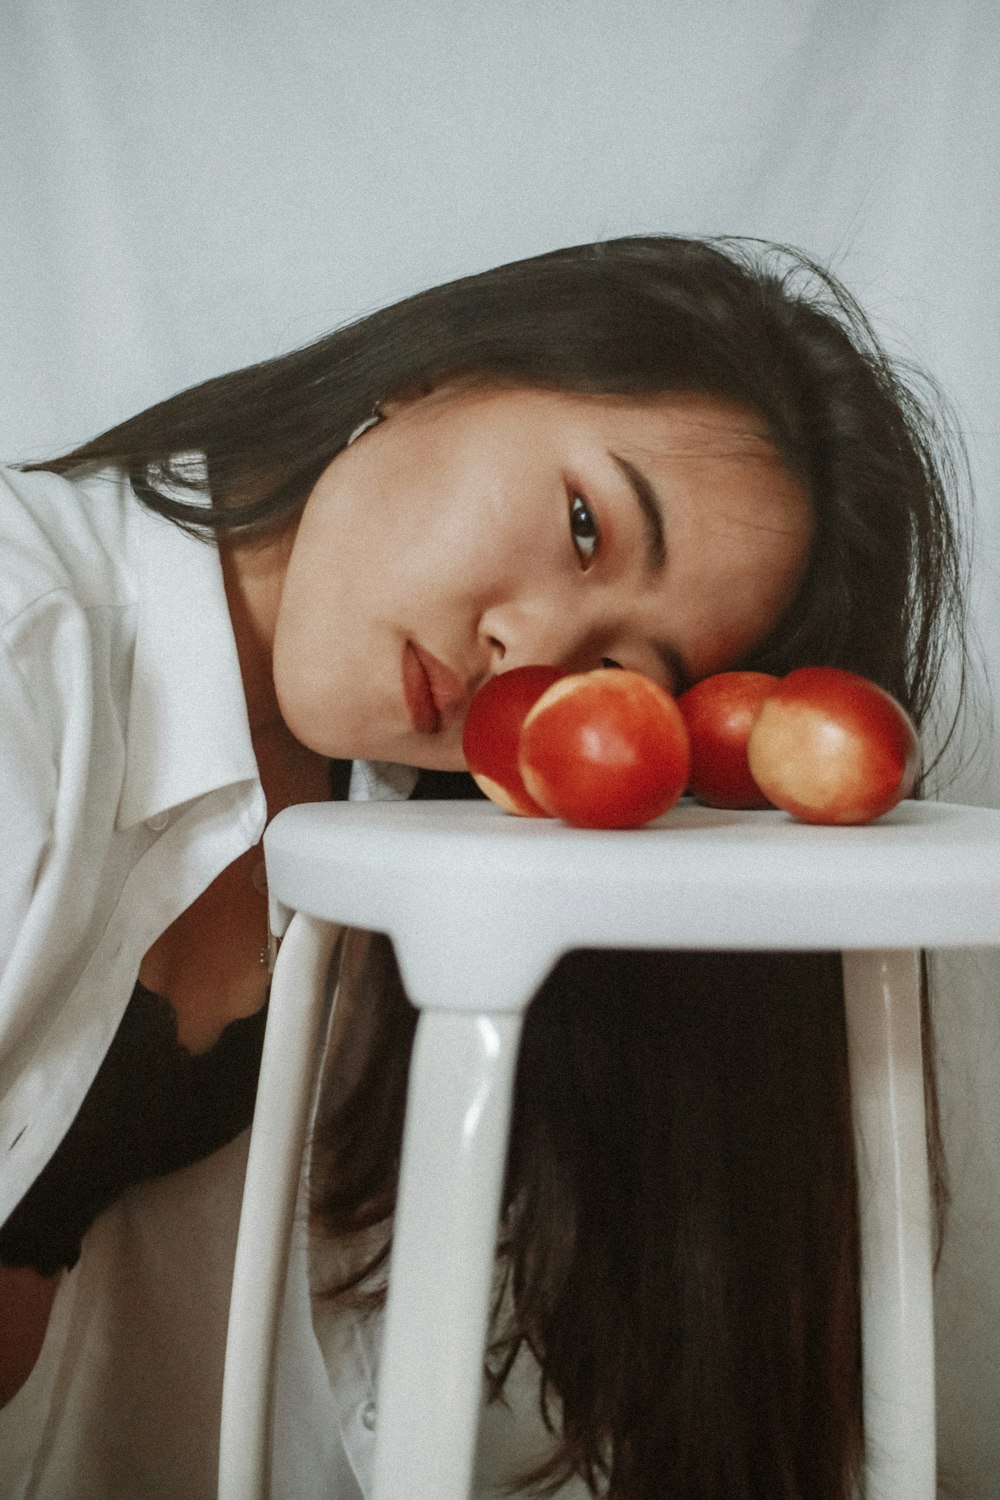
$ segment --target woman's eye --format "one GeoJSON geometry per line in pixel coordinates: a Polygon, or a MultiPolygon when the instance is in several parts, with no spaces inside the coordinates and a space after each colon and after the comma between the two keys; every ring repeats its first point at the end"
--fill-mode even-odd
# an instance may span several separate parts
{"type": "Polygon", "coordinates": [[[584,499],[578,495],[573,495],[570,507],[570,529],[573,542],[585,571],[590,566],[597,552],[600,540],[600,533],[596,518],[584,499]]]}

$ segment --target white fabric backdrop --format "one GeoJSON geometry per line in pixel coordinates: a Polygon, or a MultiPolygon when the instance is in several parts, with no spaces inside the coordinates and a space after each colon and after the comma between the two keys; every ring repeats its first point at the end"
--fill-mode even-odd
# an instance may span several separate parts
{"type": "MultiPolygon", "coordinates": [[[[973,608],[983,659],[982,704],[964,738],[965,759],[946,795],[1000,806],[1000,758],[986,712],[1000,679],[1000,428],[995,387],[1000,318],[994,248],[1000,236],[1000,7],[992,0],[472,0],[166,0],[158,5],[105,0],[6,0],[0,10],[0,195],[0,455],[13,460],[57,452],[187,383],[298,344],[349,316],[446,277],[560,244],[631,231],[738,232],[795,242],[830,263],[856,293],[893,350],[932,369],[952,399],[970,452],[976,489],[973,608]]],[[[942,1454],[959,1494],[996,1498],[1000,1491],[1000,979],[992,957],[952,957],[940,985],[941,1069],[956,1206],[938,1288],[942,1454]]]]}

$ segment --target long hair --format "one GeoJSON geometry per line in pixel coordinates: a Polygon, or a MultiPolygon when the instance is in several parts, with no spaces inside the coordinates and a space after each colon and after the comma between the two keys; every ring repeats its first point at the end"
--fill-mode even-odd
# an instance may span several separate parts
{"type": "Polygon", "coordinates": [[[893,370],[858,304],[830,272],[796,249],[743,238],[687,238],[661,235],[630,237],[561,249],[431,288],[358,320],[305,347],[182,391],[65,455],[30,467],[66,472],[83,463],[124,466],[141,501],[184,527],[230,537],[266,532],[298,515],[318,478],[379,401],[423,391],[453,379],[475,379],[580,393],[643,397],[693,391],[743,404],[764,418],[782,459],[803,484],[817,520],[808,574],[781,626],[740,665],[780,674],[801,663],[847,665],[880,683],[923,719],[950,638],[955,637],[965,569],[949,504],[956,455],[934,413],[944,409],[935,391],[925,400],[893,370]],[[194,450],[207,460],[212,503],[187,503],[177,495],[199,484],[182,458],[194,450]]]}
{"type": "MultiPolygon", "coordinates": [[[[530,1008],[520,1055],[499,1248],[510,1313],[495,1319],[487,1366],[497,1394],[520,1346],[528,1345],[541,1363],[540,1401],[553,1429],[553,1457],[524,1481],[546,1488],[575,1473],[611,1500],[846,1500],[862,1455],[857,1208],[841,985],[837,955],[584,953],[565,957],[530,1008]]],[[[803,485],[817,521],[811,559],[796,598],[769,638],[736,665],[781,673],[803,664],[832,664],[864,673],[895,695],[926,731],[947,650],[960,643],[965,564],[951,504],[958,459],[930,400],[888,362],[858,305],[830,273],[797,251],[756,241],[645,236],[564,249],[424,291],[291,353],[185,391],[44,467],[67,473],[82,464],[124,466],[141,501],[178,524],[225,540],[264,533],[296,517],[319,476],[378,402],[463,378],[618,397],[695,392],[739,403],[763,417],[782,460],[803,485]],[[177,496],[192,479],[181,455],[204,454],[212,493],[189,505],[177,496]]],[[[314,1215],[345,1252],[333,1297],[378,1303],[391,1240],[408,1063],[415,1022],[387,939],[356,937],[363,958],[334,1055],[314,1143],[314,1215]]],[[[934,1145],[933,1070],[927,1071],[934,1145]]],[[[423,792],[445,784],[425,773],[423,792]]]]}
{"type": "MultiPolygon", "coordinates": [[[[839,955],[587,951],[570,954],[556,966],[527,1013],[517,1072],[499,1244],[503,1280],[487,1363],[492,1393],[498,1396],[522,1343],[540,1363],[539,1404],[554,1437],[550,1458],[519,1477],[520,1484],[548,1491],[575,1473],[612,1500],[847,1500],[862,1456],[857,1207],[839,955]],[[498,1318],[505,1295],[512,1312],[498,1318]]],[[[350,1014],[331,1073],[313,1144],[315,1221],[339,1243],[344,1271],[330,1293],[345,1304],[369,1308],[383,1301],[406,1093],[406,1066],[415,1026],[388,940],[372,936],[347,1002],[350,1014]]]]}

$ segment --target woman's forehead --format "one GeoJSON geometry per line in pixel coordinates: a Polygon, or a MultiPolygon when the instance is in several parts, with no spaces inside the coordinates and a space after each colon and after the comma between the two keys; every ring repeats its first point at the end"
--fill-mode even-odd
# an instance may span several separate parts
{"type": "Polygon", "coordinates": [[[459,394],[488,401],[494,400],[529,417],[564,419],[570,427],[613,436],[655,456],[742,456],[779,457],[778,445],[765,418],[753,408],[731,400],[699,392],[679,391],[648,395],[603,394],[494,385],[464,388],[459,394]]]}

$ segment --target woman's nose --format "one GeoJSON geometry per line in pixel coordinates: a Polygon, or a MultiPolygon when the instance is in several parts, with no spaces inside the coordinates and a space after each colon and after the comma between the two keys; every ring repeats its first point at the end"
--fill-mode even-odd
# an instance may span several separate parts
{"type": "Polygon", "coordinates": [[[565,668],[585,667],[585,640],[589,633],[573,611],[560,607],[557,601],[536,601],[509,605],[486,612],[481,623],[481,633],[490,655],[493,672],[533,664],[550,665],[565,668]]]}

